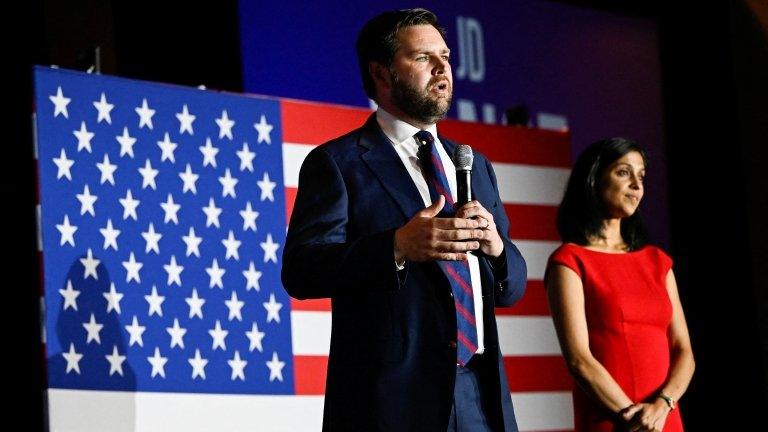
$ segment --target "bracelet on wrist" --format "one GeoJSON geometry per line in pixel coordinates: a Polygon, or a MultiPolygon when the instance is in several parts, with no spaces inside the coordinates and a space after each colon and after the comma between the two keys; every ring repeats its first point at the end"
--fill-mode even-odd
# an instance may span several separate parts
{"type": "Polygon", "coordinates": [[[666,393],[659,393],[658,398],[662,399],[667,405],[670,409],[670,411],[674,410],[676,407],[676,403],[675,399],[670,396],[665,394],[666,393]]]}

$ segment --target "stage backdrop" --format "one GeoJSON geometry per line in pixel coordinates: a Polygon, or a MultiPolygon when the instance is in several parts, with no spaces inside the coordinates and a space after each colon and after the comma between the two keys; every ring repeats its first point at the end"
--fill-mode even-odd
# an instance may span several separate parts
{"type": "MultiPolygon", "coordinates": [[[[45,332],[50,426],[55,431],[320,431],[331,318],[329,301],[294,301],[285,294],[279,279],[282,245],[297,186],[299,168],[305,156],[316,145],[361,125],[371,112],[365,109],[220,93],[39,67],[35,72],[36,100],[36,134],[40,189],[40,228],[44,278],[45,332]]],[[[493,162],[505,208],[513,223],[510,234],[528,262],[528,292],[518,306],[497,310],[501,344],[520,427],[522,431],[569,430],[573,428],[571,382],[559,351],[542,286],[545,261],[558,242],[554,226],[555,213],[569,170],[569,134],[560,132],[444,121],[440,132],[485,154],[493,162]]]]}
{"type": "Polygon", "coordinates": [[[660,67],[656,25],[653,21],[546,0],[515,0],[471,2],[454,0],[426,0],[416,3],[404,0],[361,0],[354,2],[318,0],[310,2],[281,1],[273,2],[240,1],[241,46],[245,91],[253,93],[367,107],[370,103],[364,94],[354,47],[357,34],[367,20],[386,10],[423,6],[435,12],[446,29],[455,85],[454,103],[448,117],[469,121],[500,123],[508,106],[524,105],[529,108],[533,125],[558,128],[566,123],[571,135],[574,156],[596,139],[620,136],[634,138],[649,150],[651,165],[646,179],[647,195],[643,208],[653,240],[662,245],[668,245],[666,160],[663,133],[660,67]]]}

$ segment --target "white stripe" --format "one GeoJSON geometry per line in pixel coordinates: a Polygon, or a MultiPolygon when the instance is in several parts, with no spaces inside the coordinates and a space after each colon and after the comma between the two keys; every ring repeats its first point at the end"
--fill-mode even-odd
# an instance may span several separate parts
{"type": "Polygon", "coordinates": [[[331,333],[331,313],[322,311],[291,311],[292,341],[294,355],[310,355],[327,356],[329,352],[331,333]]]}
{"type": "Polygon", "coordinates": [[[532,393],[511,393],[519,431],[533,431],[572,430],[574,426],[573,404],[571,392],[536,392],[532,393]]]}
{"type": "Polygon", "coordinates": [[[284,143],[282,148],[283,150],[283,163],[284,183],[285,187],[297,188],[300,168],[304,160],[311,150],[317,146],[312,145],[288,143],[284,143]]]}
{"type": "Polygon", "coordinates": [[[532,165],[526,165],[499,163],[492,163],[496,175],[501,200],[505,203],[512,203],[546,205],[559,205],[562,198],[570,171],[563,168],[554,168],[532,165]]]}
{"type": "Polygon", "coordinates": [[[541,241],[519,240],[512,239],[512,242],[517,246],[526,262],[527,270],[527,279],[532,280],[543,280],[547,262],[550,255],[562,243],[551,241],[541,241]]]}
{"type": "Polygon", "coordinates": [[[37,128],[37,118],[36,113],[33,113],[31,117],[32,123],[33,146],[33,157],[36,162],[39,158],[38,133],[37,128]]]}
{"type": "MultiPolygon", "coordinates": [[[[560,355],[560,350],[552,321],[550,317],[510,316],[497,316],[497,322],[501,351],[506,355],[517,356],[560,355]]],[[[295,355],[327,356],[329,351],[331,330],[331,312],[303,311],[291,311],[293,351],[295,355]]]]}
{"type": "Polygon", "coordinates": [[[41,209],[41,204],[36,204],[35,209],[36,223],[37,245],[38,253],[43,251],[42,228],[41,209]]]}
{"type": "MultiPolygon", "coordinates": [[[[544,205],[559,205],[569,173],[569,169],[529,165],[493,163],[502,202],[507,203],[533,204],[544,205]]],[[[298,187],[299,172],[301,165],[308,154],[316,145],[283,143],[283,169],[285,186],[294,188],[298,187]]]]}
{"type": "MultiPolygon", "coordinates": [[[[77,432],[94,431],[131,432],[137,431],[150,432],[268,431],[272,432],[295,431],[320,431],[322,422],[323,396],[285,396],[235,395],[93,391],[50,389],[48,393],[49,399],[50,430],[54,432],[77,432]]],[[[572,398],[570,392],[511,393],[518,425],[521,431],[569,430],[573,428],[572,398]]]]}
{"type": "Polygon", "coordinates": [[[519,316],[496,316],[500,348],[504,356],[538,356],[561,355],[557,337],[551,317],[519,316]]]}
{"type": "Polygon", "coordinates": [[[218,431],[239,432],[266,431],[273,432],[320,431],[322,422],[323,396],[285,396],[239,395],[130,392],[115,392],[48,389],[51,432],[64,432],[106,431],[115,432],[203,432],[218,431]]]}
{"type": "Polygon", "coordinates": [[[41,333],[41,343],[46,346],[47,342],[47,330],[46,332],[47,327],[46,323],[47,319],[46,310],[45,296],[40,295],[39,300],[40,315],[41,333]]]}

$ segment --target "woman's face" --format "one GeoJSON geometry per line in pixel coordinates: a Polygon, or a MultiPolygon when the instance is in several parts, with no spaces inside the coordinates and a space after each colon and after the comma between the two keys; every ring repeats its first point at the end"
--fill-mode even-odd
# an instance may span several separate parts
{"type": "Polygon", "coordinates": [[[631,216],[636,210],[643,196],[644,189],[643,184],[643,179],[645,175],[645,166],[644,161],[640,153],[632,151],[612,163],[604,172],[601,179],[600,195],[609,217],[614,218],[623,218],[631,216]]]}

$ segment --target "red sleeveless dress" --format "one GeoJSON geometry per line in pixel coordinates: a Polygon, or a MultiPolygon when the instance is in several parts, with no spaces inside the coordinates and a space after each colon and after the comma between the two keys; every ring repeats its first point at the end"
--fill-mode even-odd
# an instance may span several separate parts
{"type": "MultiPolygon", "coordinates": [[[[652,401],[667,378],[670,362],[669,342],[667,332],[672,316],[672,307],[666,287],[666,277],[672,266],[672,259],[657,247],[649,246],[627,253],[610,253],[595,251],[569,243],[561,245],[551,256],[548,265],[561,264],[574,271],[581,279],[584,291],[585,310],[589,336],[589,346],[593,355],[607,370],[628,396],[635,402],[652,401]]],[[[586,395],[577,385],[574,390],[575,432],[601,432],[618,431],[613,421],[613,414],[604,409],[586,395]]],[[[669,412],[663,432],[683,431],[679,409],[669,412]]]]}

